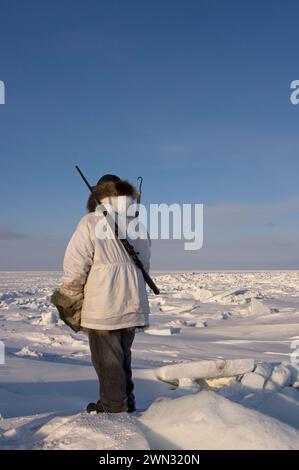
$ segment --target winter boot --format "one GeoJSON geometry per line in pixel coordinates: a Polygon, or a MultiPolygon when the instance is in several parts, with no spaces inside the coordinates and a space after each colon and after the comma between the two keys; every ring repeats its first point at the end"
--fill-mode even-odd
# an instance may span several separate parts
{"type": "Polygon", "coordinates": [[[97,403],[92,402],[87,405],[86,409],[87,413],[91,413],[94,412],[99,413],[103,413],[104,411],[104,409],[102,405],[101,404],[100,400],[98,400],[97,403]]]}
{"type": "Polygon", "coordinates": [[[127,411],[128,413],[132,413],[136,411],[136,402],[134,401],[135,402],[128,403],[127,406],[127,411]]]}
{"type": "MultiPolygon", "coordinates": [[[[87,405],[86,409],[87,413],[91,413],[93,412],[100,413],[104,413],[105,411],[99,399],[97,402],[97,403],[92,402],[87,405]]],[[[132,413],[136,411],[136,403],[135,401],[133,402],[128,404],[127,407],[127,411],[128,413],[132,413]]]]}

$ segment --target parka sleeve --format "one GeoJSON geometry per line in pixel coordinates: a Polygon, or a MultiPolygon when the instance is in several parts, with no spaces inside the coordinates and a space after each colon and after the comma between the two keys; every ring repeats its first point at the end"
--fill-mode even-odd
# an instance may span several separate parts
{"type": "Polygon", "coordinates": [[[90,228],[87,219],[82,219],[78,225],[68,244],[64,257],[63,268],[64,272],[62,282],[62,288],[76,293],[82,292],[90,269],[93,261],[94,251],[94,246],[90,234],[90,228]]]}

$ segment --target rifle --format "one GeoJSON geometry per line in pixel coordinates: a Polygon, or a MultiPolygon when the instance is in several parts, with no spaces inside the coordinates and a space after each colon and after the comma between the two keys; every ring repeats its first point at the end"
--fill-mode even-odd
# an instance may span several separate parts
{"type": "Polygon", "coordinates": [[[98,200],[96,195],[93,189],[80,169],[78,165],[74,166],[90,191],[94,196],[96,201],[102,210],[102,212],[106,219],[110,227],[114,232],[116,237],[135,264],[141,271],[145,282],[156,295],[161,294],[158,288],[150,276],[145,270],[143,265],[136,252],[134,248],[125,237],[118,238],[119,228],[116,221],[115,222],[108,212],[103,204],[98,200]]]}

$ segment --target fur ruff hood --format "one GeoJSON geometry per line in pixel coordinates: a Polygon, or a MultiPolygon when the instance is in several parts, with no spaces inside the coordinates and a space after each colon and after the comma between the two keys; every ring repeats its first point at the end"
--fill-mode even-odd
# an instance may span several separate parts
{"type": "Polygon", "coordinates": [[[128,196],[134,199],[136,199],[138,193],[136,189],[128,181],[124,180],[120,180],[118,181],[111,181],[102,183],[98,185],[93,188],[93,194],[90,195],[87,204],[87,208],[89,212],[94,212],[96,208],[97,204],[96,199],[100,201],[105,198],[110,198],[120,196],[128,196]]]}

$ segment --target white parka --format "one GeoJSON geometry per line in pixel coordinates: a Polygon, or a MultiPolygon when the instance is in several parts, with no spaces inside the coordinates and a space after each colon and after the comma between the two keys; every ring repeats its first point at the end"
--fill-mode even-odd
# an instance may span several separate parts
{"type": "MultiPolygon", "coordinates": [[[[76,293],[84,291],[84,298],[81,316],[81,326],[86,328],[104,330],[112,330],[130,327],[148,326],[149,307],[145,284],[141,271],[136,266],[119,241],[114,238],[98,237],[98,233],[103,233],[103,227],[112,233],[102,213],[95,211],[84,216],[79,223],[67,247],[64,259],[63,288],[76,293]]],[[[150,255],[150,241],[144,229],[141,236],[136,239],[130,239],[130,242],[134,247],[146,270],[149,271],[150,255]]],[[[111,214],[116,211],[120,213],[127,209],[130,198],[122,196],[114,196],[101,200],[105,207],[111,214]]]]}

